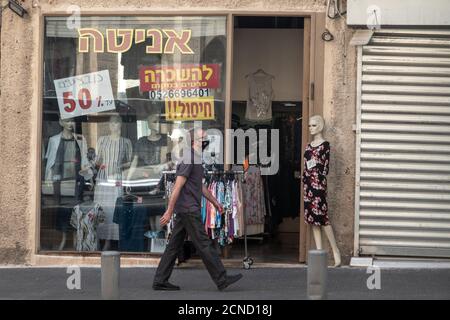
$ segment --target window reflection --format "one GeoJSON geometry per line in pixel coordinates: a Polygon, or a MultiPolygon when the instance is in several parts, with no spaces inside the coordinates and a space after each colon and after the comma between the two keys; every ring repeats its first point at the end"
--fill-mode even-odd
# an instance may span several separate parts
{"type": "MultiPolygon", "coordinates": [[[[159,219],[166,206],[163,171],[174,169],[183,145],[183,129],[191,128],[197,115],[205,128],[224,129],[224,110],[226,43],[226,17],[81,17],[81,28],[97,30],[104,36],[103,52],[94,52],[94,41],[90,39],[88,52],[80,52],[80,35],[77,29],[68,29],[65,17],[47,17],[45,22],[43,122],[42,139],[42,171],[41,250],[92,251],[113,249],[130,252],[152,252],[162,252],[157,246],[166,235],[159,225],[159,219]],[[212,73],[212,77],[196,87],[187,87],[177,78],[175,90],[143,90],[144,70],[173,70],[186,78],[187,70],[197,68],[206,72],[201,76],[212,73]],[[148,35],[142,40],[140,30],[165,30],[190,30],[191,36],[188,43],[194,54],[181,53],[182,43],[174,44],[174,53],[147,53],[148,48],[157,46],[157,38],[148,35]],[[134,30],[130,48],[122,52],[109,52],[107,29],[134,30]],[[179,109],[168,109],[168,101],[176,101],[188,105],[189,112],[182,115],[179,109]],[[199,110],[200,102],[212,104],[214,117],[209,117],[199,110]],[[168,110],[177,116],[169,118],[168,110]]],[[[166,44],[171,34],[162,32],[162,43],[166,44]]],[[[126,37],[117,36],[115,44],[118,48],[126,37]]],[[[168,79],[157,78],[160,84],[168,79]]]]}

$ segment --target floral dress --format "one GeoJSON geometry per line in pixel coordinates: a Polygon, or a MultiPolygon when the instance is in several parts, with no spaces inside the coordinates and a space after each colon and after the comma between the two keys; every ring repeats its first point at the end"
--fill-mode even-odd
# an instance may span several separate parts
{"type": "Polygon", "coordinates": [[[73,209],[71,217],[71,225],[77,230],[76,237],[76,241],[75,245],[77,251],[95,251],[98,249],[98,245],[97,230],[98,224],[103,222],[105,217],[103,210],[99,204],[86,202],[80,205],[76,205],[73,209]]]}
{"type": "Polygon", "coordinates": [[[326,198],[327,192],[327,181],[326,176],[329,170],[330,146],[329,142],[326,141],[316,147],[312,147],[309,143],[304,154],[304,170],[303,174],[304,194],[304,206],[305,222],[312,225],[321,226],[330,225],[328,214],[328,207],[326,198]]]}

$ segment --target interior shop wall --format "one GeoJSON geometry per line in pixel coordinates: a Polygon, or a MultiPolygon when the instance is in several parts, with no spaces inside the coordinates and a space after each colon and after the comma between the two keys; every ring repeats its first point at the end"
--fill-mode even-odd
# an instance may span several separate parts
{"type": "Polygon", "coordinates": [[[276,77],[273,81],[273,87],[275,95],[273,100],[280,101],[301,101],[302,93],[302,74],[303,70],[302,66],[303,52],[303,29],[235,29],[234,37],[233,76],[232,99],[235,100],[245,101],[248,96],[248,88],[246,75],[254,72],[260,68],[276,77]]]}

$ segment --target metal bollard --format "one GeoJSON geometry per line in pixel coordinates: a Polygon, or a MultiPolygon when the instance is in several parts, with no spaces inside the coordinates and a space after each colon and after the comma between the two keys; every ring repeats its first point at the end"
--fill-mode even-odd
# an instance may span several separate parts
{"type": "Polygon", "coordinates": [[[327,252],[323,250],[310,250],[308,257],[307,280],[307,296],[309,300],[322,300],[326,299],[327,272],[327,267],[328,261],[327,256],[327,252]]]}
{"type": "Polygon", "coordinates": [[[101,253],[101,289],[102,299],[107,300],[119,300],[119,291],[120,269],[120,253],[115,251],[106,251],[101,253]]]}

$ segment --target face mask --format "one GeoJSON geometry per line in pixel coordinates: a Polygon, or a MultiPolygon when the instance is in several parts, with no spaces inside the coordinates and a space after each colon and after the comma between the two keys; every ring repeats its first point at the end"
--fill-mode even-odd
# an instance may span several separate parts
{"type": "Polygon", "coordinates": [[[202,143],[202,150],[205,150],[208,146],[210,142],[207,140],[203,140],[202,143]]]}

